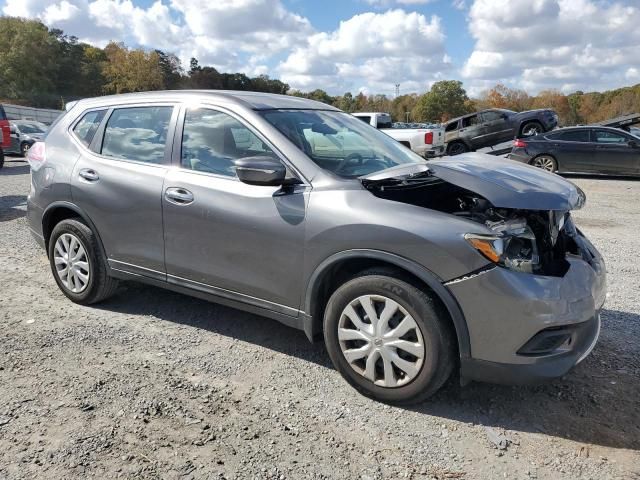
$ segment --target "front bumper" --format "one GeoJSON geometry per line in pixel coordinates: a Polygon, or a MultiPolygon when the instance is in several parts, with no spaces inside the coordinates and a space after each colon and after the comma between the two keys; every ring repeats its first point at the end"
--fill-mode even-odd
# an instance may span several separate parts
{"type": "Polygon", "coordinates": [[[599,313],[606,295],[606,276],[604,263],[601,257],[593,247],[594,258],[591,264],[578,257],[571,256],[567,257],[570,267],[563,277],[543,276],[517,272],[498,267],[447,285],[462,309],[466,319],[469,332],[471,350],[470,357],[461,359],[461,374],[464,379],[514,384],[527,383],[564,375],[593,349],[599,334],[599,313]],[[532,340],[545,331],[560,331],[568,333],[567,341],[551,349],[537,353],[523,353],[523,347],[530,345],[532,340]]]}

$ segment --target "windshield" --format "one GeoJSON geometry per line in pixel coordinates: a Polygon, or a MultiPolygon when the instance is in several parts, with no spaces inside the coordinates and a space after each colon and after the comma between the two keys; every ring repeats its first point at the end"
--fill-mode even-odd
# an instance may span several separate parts
{"type": "Polygon", "coordinates": [[[320,167],[342,177],[353,178],[377,172],[400,165],[425,163],[425,160],[387,135],[366,124],[360,119],[342,112],[306,110],[271,110],[262,112],[266,120],[276,128],[320,167]]]}
{"type": "Polygon", "coordinates": [[[25,134],[41,134],[45,132],[46,128],[44,125],[40,126],[36,124],[19,124],[18,127],[20,131],[21,132],[25,134]]]}

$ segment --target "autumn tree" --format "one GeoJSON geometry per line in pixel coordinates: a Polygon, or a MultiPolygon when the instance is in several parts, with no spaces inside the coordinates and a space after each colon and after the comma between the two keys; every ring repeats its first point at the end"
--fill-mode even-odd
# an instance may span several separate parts
{"type": "Polygon", "coordinates": [[[546,90],[539,93],[533,100],[531,107],[535,109],[540,108],[549,108],[555,110],[559,117],[559,123],[562,125],[568,125],[571,111],[567,97],[558,90],[546,90]]]}
{"type": "Polygon", "coordinates": [[[445,80],[434,83],[430,91],[420,97],[412,113],[415,120],[421,122],[446,121],[451,118],[468,112],[468,97],[460,81],[452,80],[445,80]]]}
{"type": "Polygon", "coordinates": [[[163,74],[160,64],[160,57],[156,51],[148,52],[142,49],[128,49],[124,44],[112,42],[105,47],[106,60],[103,72],[106,82],[104,89],[105,93],[120,93],[158,90],[163,88],[163,74]]]}
{"type": "Polygon", "coordinates": [[[500,108],[518,111],[523,111],[530,108],[532,100],[530,96],[523,90],[510,88],[502,84],[498,84],[494,87],[482,93],[477,102],[478,107],[482,109],[487,108],[500,108]]]}

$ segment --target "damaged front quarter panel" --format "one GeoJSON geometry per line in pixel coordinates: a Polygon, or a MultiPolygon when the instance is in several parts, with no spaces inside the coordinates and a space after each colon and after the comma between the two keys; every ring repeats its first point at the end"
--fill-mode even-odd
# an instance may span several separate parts
{"type": "Polygon", "coordinates": [[[399,167],[361,178],[363,185],[378,197],[428,208],[471,220],[484,226],[473,232],[473,226],[465,237],[469,244],[493,263],[516,271],[562,277],[570,266],[565,257],[569,254],[580,256],[588,262],[590,258],[589,249],[573,226],[569,211],[584,206],[586,196],[578,187],[558,176],[527,166],[486,155],[472,153],[420,165],[399,167]]]}

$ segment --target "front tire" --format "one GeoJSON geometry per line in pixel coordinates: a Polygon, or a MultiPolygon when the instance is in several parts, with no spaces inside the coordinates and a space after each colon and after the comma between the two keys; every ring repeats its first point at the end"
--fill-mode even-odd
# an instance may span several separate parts
{"type": "Polygon", "coordinates": [[[455,347],[446,314],[433,298],[420,289],[388,272],[374,272],[367,272],[345,283],[334,292],[327,305],[324,318],[324,335],[326,347],[334,366],[352,386],[365,396],[388,403],[397,404],[408,404],[420,402],[435,393],[448,379],[455,363],[455,347]]]}
{"type": "Polygon", "coordinates": [[[50,237],[48,249],[51,269],[55,280],[62,292],[75,303],[87,305],[99,302],[111,296],[117,288],[119,282],[108,275],[108,266],[100,244],[96,236],[88,226],[78,219],[68,219],[62,221],[55,226],[50,237]]]}
{"type": "Polygon", "coordinates": [[[523,125],[520,133],[520,137],[532,137],[540,134],[544,132],[542,125],[538,122],[528,122],[523,125]]]}

